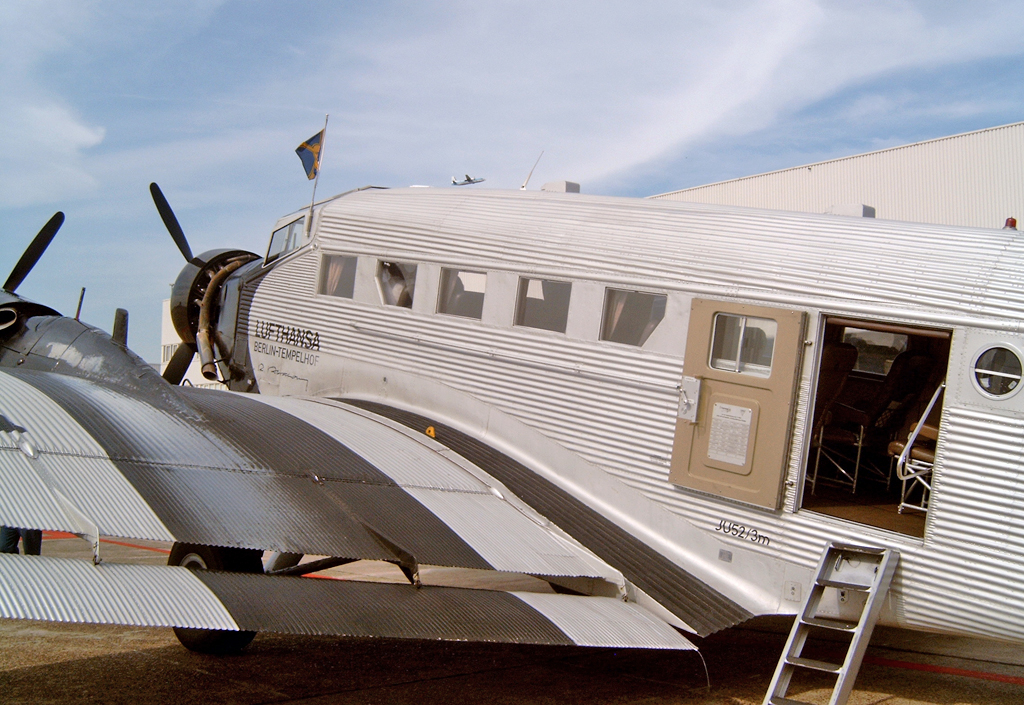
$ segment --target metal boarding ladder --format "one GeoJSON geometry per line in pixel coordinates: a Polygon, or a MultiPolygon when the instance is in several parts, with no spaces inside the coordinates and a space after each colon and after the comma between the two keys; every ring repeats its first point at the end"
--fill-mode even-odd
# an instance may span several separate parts
{"type": "Polygon", "coordinates": [[[795,670],[799,668],[829,673],[838,677],[828,705],[845,705],[851,692],[874,627],[899,560],[899,552],[894,549],[855,546],[832,542],[826,548],[822,555],[814,583],[794,624],[762,705],[807,705],[798,701],[785,697],[795,670]],[[851,638],[844,661],[839,664],[801,657],[809,633],[814,628],[849,634],[851,638]],[[855,622],[816,616],[825,588],[861,593],[866,595],[859,620],[855,622]]]}

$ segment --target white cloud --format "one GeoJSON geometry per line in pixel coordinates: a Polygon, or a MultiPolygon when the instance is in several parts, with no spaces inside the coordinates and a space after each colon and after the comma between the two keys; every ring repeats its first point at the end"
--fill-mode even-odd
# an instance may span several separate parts
{"type": "Polygon", "coordinates": [[[59,3],[43,8],[25,3],[6,3],[0,10],[0,92],[4,97],[0,107],[0,205],[15,206],[89,193],[96,184],[81,160],[81,152],[100,143],[104,135],[102,128],[87,125],[67,102],[40,84],[34,76],[41,62],[68,47],[75,27],[85,19],[85,7],[59,3]],[[52,18],[40,13],[41,9],[53,14],[52,18]]]}
{"type": "Polygon", "coordinates": [[[6,104],[0,108],[0,132],[9,136],[6,147],[0,154],[0,205],[19,205],[79,197],[95,192],[98,183],[85,164],[82,152],[99,144],[104,138],[104,128],[86,125],[69,107],[44,97],[31,99],[23,95],[21,104],[6,104]]]}
{"type": "Polygon", "coordinates": [[[159,42],[145,43],[144,38],[158,29],[157,36],[182,37],[199,30],[220,4],[212,2],[186,2],[144,10],[113,6],[108,3],[70,0],[45,3],[5,3],[0,6],[0,93],[5,97],[0,103],[0,206],[21,207],[38,203],[64,202],[97,194],[101,186],[90,151],[102,143],[108,131],[103,124],[83,116],[80,107],[84,96],[75,89],[83,90],[96,78],[91,74],[102,66],[96,59],[103,54],[131,47],[143,51],[155,49],[159,42]],[[173,33],[166,32],[165,22],[175,27],[173,33]]]}

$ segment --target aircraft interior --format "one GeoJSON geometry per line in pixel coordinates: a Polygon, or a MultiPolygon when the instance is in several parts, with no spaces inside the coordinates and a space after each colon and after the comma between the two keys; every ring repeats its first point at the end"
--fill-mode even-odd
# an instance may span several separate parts
{"type": "Polygon", "coordinates": [[[802,505],[804,509],[900,533],[923,538],[931,488],[931,468],[934,463],[951,335],[945,330],[836,317],[828,317],[825,325],[802,505]]]}

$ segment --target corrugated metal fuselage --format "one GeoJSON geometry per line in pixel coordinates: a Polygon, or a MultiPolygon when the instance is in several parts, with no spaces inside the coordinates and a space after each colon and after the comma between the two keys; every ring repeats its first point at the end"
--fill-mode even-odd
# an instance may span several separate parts
{"type": "Polygon", "coordinates": [[[1024,394],[995,399],[977,390],[972,369],[979,351],[992,344],[1024,351],[1020,324],[1024,311],[1024,244],[1015,232],[960,229],[872,220],[561,194],[413,189],[355,193],[321,207],[311,243],[274,263],[273,270],[252,284],[247,334],[252,364],[262,393],[361,399],[411,411],[474,435],[530,467],[750,610],[759,614],[796,612],[825,542],[836,541],[898,548],[902,559],[882,621],[916,628],[1024,641],[1024,617],[1017,597],[1024,588],[1024,491],[1020,479],[1024,434],[1024,394]],[[949,333],[950,350],[931,501],[921,538],[805,509],[805,479],[812,455],[811,420],[826,316],[844,316],[949,333]],[[695,298],[802,311],[806,322],[776,507],[761,507],[686,488],[670,480],[688,337],[710,333],[688,329],[695,298]],[[599,339],[608,287],[665,295],[665,317],[643,345],[626,345],[599,339]],[[520,276],[573,283],[564,333],[513,325],[520,276]],[[487,274],[487,288],[480,319],[437,313],[442,267],[487,274]],[[386,305],[378,274],[384,261],[418,265],[410,308],[386,305]],[[327,255],[358,257],[351,298],[319,294],[327,255]]]}

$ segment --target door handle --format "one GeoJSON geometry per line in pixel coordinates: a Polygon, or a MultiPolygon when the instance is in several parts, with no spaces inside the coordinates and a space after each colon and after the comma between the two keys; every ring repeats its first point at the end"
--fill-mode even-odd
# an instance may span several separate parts
{"type": "Polygon", "coordinates": [[[700,387],[701,381],[699,378],[684,376],[680,388],[680,396],[677,417],[682,420],[691,423],[695,423],[697,418],[697,412],[699,404],[700,387]]]}

